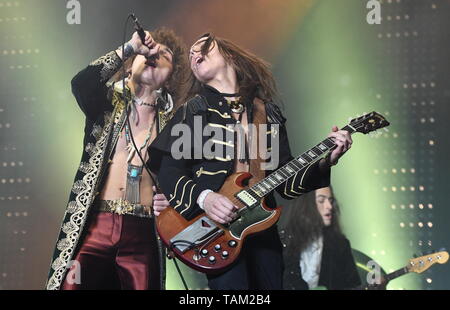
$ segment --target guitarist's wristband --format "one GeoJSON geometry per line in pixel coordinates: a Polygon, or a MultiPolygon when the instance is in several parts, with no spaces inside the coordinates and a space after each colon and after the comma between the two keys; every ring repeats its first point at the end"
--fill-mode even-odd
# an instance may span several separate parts
{"type": "Polygon", "coordinates": [[[211,192],[213,192],[212,190],[206,189],[208,190],[203,190],[198,197],[197,201],[197,205],[198,204],[200,208],[204,210],[204,201],[207,195],[211,192]]]}

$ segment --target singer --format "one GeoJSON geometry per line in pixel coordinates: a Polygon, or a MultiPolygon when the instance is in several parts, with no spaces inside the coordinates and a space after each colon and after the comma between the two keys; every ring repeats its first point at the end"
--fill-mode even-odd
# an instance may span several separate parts
{"type": "Polygon", "coordinates": [[[149,159],[148,147],[171,117],[181,97],[180,83],[188,70],[185,58],[185,49],[180,39],[170,29],[159,29],[151,33],[143,31],[137,23],[137,31],[125,45],[97,59],[76,75],[72,81],[72,90],[79,106],[86,117],[82,159],[76,175],[55,250],[47,284],[48,290],[111,289],[165,289],[165,256],[160,242],[154,232],[154,216],[169,203],[163,194],[155,194],[156,188],[143,163],[149,159]],[[122,64],[126,71],[121,70],[122,64]]]}

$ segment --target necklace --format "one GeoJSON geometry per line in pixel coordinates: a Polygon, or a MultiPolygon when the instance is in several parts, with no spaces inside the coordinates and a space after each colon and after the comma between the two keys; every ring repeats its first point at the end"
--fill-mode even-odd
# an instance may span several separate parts
{"type": "MultiPolygon", "coordinates": [[[[136,154],[136,149],[135,149],[130,137],[130,129],[127,123],[125,126],[125,136],[127,144],[126,149],[129,153],[129,155],[127,159],[128,164],[133,159],[135,154],[136,154]]],[[[155,122],[154,120],[152,124],[150,127],[145,140],[139,149],[139,154],[142,150],[147,144],[151,136],[155,122]]]]}
{"type": "Polygon", "coordinates": [[[240,101],[240,97],[235,100],[232,100],[225,97],[225,99],[230,107],[231,111],[234,113],[240,114],[244,112],[245,108],[243,104],[240,101]]]}
{"type": "MultiPolygon", "coordinates": [[[[125,199],[131,203],[135,203],[136,204],[140,202],[140,182],[142,177],[143,165],[133,165],[131,162],[135,155],[136,151],[130,137],[130,129],[127,123],[125,126],[125,136],[127,144],[126,149],[129,153],[127,160],[127,179],[126,186],[125,199]]],[[[142,150],[147,144],[151,137],[152,133],[156,120],[154,120],[148,132],[145,140],[138,150],[140,155],[142,150]]]]}
{"type": "Polygon", "coordinates": [[[145,106],[156,107],[156,102],[152,103],[148,103],[143,101],[142,99],[134,97],[133,100],[137,105],[141,106],[145,106]]]}

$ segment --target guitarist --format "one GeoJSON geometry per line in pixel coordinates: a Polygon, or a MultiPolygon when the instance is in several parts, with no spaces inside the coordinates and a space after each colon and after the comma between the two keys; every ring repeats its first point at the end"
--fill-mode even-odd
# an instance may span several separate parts
{"type": "MultiPolygon", "coordinates": [[[[158,177],[162,191],[168,197],[170,205],[187,219],[191,219],[203,210],[213,220],[219,223],[229,223],[235,216],[236,207],[226,197],[216,193],[222,186],[227,176],[235,172],[248,171],[251,161],[248,155],[247,135],[233,140],[225,139],[229,130],[233,131],[233,125],[241,124],[247,134],[249,123],[253,122],[255,98],[262,100],[267,117],[265,122],[269,125],[276,124],[267,133],[268,141],[266,153],[270,152],[272,138],[278,141],[279,151],[271,155],[278,158],[278,165],[271,170],[276,169],[293,158],[289,146],[284,118],[275,102],[277,94],[274,78],[266,62],[229,41],[209,34],[204,34],[192,46],[189,53],[190,66],[193,74],[187,103],[180,108],[161,134],[150,147],[153,154],[151,168],[159,167],[158,177]],[[179,136],[171,135],[172,130],[179,123],[188,125],[194,136],[200,135],[203,143],[209,139],[218,147],[225,148],[225,155],[206,158],[204,154],[198,158],[191,154],[180,159],[179,152],[171,150],[179,136]],[[203,129],[221,130],[222,135],[202,136],[203,129]],[[200,132],[194,131],[196,118],[201,120],[200,132]]],[[[245,244],[240,257],[234,265],[218,275],[207,275],[210,289],[281,289],[283,264],[282,255],[282,246],[275,226],[255,236],[249,237],[245,244]]],[[[345,131],[340,131],[334,126],[330,135],[338,146],[327,157],[298,173],[276,190],[283,198],[292,199],[304,193],[329,184],[331,166],[336,164],[339,158],[351,147],[352,141],[350,135],[345,131]]],[[[272,193],[265,199],[269,207],[277,206],[272,193]]],[[[265,171],[267,175],[272,171],[265,171]]]]}
{"type": "Polygon", "coordinates": [[[284,257],[285,267],[283,284],[285,289],[313,289],[319,286],[324,286],[328,289],[350,289],[361,285],[354,259],[352,255],[350,242],[341,231],[339,220],[339,209],[331,187],[325,187],[308,193],[297,199],[287,208],[285,208],[279,223],[281,237],[284,245],[284,257]]]}

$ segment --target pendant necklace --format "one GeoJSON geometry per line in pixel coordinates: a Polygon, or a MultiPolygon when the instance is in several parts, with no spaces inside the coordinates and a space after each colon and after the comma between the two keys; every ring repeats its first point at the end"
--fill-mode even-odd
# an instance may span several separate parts
{"type": "MultiPolygon", "coordinates": [[[[143,165],[134,165],[131,163],[136,153],[136,149],[134,147],[130,137],[130,129],[127,123],[125,126],[125,136],[127,144],[126,150],[130,153],[127,158],[127,179],[126,186],[125,199],[131,203],[140,203],[140,182],[142,177],[143,165]]],[[[150,139],[156,120],[154,120],[147,134],[146,138],[144,142],[138,151],[141,154],[142,149],[145,147],[150,139]]]]}

